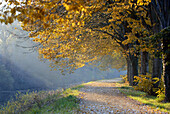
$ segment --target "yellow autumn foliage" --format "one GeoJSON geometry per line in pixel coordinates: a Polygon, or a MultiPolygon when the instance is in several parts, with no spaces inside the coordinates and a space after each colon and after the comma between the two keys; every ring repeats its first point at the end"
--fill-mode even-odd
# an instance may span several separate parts
{"type": "Polygon", "coordinates": [[[138,90],[143,91],[149,94],[151,94],[151,92],[156,92],[157,90],[157,88],[155,88],[153,89],[154,84],[158,82],[159,80],[159,78],[152,78],[152,76],[150,75],[138,75],[140,76],[135,76],[134,78],[134,82],[137,83],[137,86],[133,86],[135,90],[138,90]]]}
{"type": "Polygon", "coordinates": [[[164,83],[162,79],[160,79],[160,84],[159,82],[158,90],[156,92],[158,98],[163,97],[161,96],[165,96],[165,90],[164,83]]]}
{"type": "MultiPolygon", "coordinates": [[[[149,18],[147,16],[147,12],[145,8],[139,5],[147,5],[151,0],[137,0],[136,2],[127,0],[121,1],[117,0],[113,3],[108,3],[111,1],[105,0],[55,0],[31,1],[27,1],[19,2],[19,4],[14,7],[7,9],[14,15],[13,18],[19,20],[22,24],[23,29],[30,32],[30,37],[34,39],[35,42],[42,45],[38,47],[41,57],[47,59],[51,60],[52,64],[58,66],[63,65],[62,63],[64,60],[68,67],[72,67],[76,68],[84,66],[85,63],[94,60],[99,56],[113,54],[114,50],[121,51],[125,55],[136,53],[136,46],[133,50],[136,41],[143,43],[143,40],[136,36],[137,33],[140,36],[147,36],[151,33],[142,25],[141,15],[149,26],[150,24],[149,18]],[[131,44],[131,47],[125,47],[129,44],[131,44]],[[21,13],[14,13],[19,12],[21,13]]],[[[12,23],[12,17],[9,17],[6,23],[12,23]]],[[[10,1],[6,0],[13,5],[15,1],[10,1]]],[[[4,14],[4,21],[6,21],[5,18],[9,16],[4,14]]]]}

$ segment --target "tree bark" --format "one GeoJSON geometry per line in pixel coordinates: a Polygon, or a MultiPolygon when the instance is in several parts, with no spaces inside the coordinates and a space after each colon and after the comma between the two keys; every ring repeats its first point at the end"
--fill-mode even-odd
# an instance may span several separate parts
{"type": "MultiPolygon", "coordinates": [[[[158,57],[155,57],[153,60],[153,65],[152,74],[152,78],[157,78],[161,79],[162,69],[162,59],[158,57]]],[[[153,88],[158,88],[159,84],[159,80],[158,82],[153,84],[153,87],[151,91],[151,95],[156,96],[157,95],[153,90],[153,88]]]]}
{"type": "Polygon", "coordinates": [[[130,77],[130,62],[127,57],[126,61],[127,59],[127,80],[129,83],[130,79],[129,81],[130,77]]]}
{"type": "Polygon", "coordinates": [[[148,52],[144,51],[146,52],[141,52],[141,73],[142,75],[146,75],[146,74],[148,71],[148,52]]]}
{"type": "Polygon", "coordinates": [[[127,75],[130,87],[131,86],[137,85],[136,84],[135,82],[134,84],[134,76],[138,76],[138,57],[137,57],[133,55],[129,55],[127,59],[127,75]]]}
{"type": "Polygon", "coordinates": [[[131,81],[132,73],[132,63],[130,59],[130,56],[127,61],[127,69],[128,79],[129,83],[131,81]]]}
{"type": "Polygon", "coordinates": [[[155,57],[153,60],[153,65],[152,74],[152,78],[158,77],[157,78],[161,79],[162,67],[162,59],[158,57],[155,57]]]}
{"type": "Polygon", "coordinates": [[[131,77],[132,82],[131,82],[133,86],[137,85],[138,84],[134,82],[134,76],[138,76],[138,57],[136,56],[132,56],[132,79],[131,77]]]}
{"type": "MultiPolygon", "coordinates": [[[[160,28],[161,30],[166,28],[166,27],[170,26],[170,0],[160,0],[159,2],[156,0],[151,0],[150,9],[150,13],[155,14],[156,18],[154,18],[151,14],[151,21],[155,20],[156,19],[160,25],[160,28]]],[[[170,50],[168,46],[170,43],[169,33],[164,33],[167,34],[166,37],[163,37],[162,45],[163,47],[163,52],[162,57],[163,55],[163,62],[162,60],[163,66],[163,74],[165,86],[165,100],[168,102],[170,102],[170,50]]]]}
{"type": "Polygon", "coordinates": [[[168,34],[165,35],[168,37],[164,37],[163,40],[163,46],[162,44],[163,48],[163,72],[165,87],[165,100],[166,102],[170,102],[170,46],[167,45],[170,45],[170,30],[168,34]]]}
{"type": "Polygon", "coordinates": [[[132,64],[129,56],[128,55],[127,62],[127,81],[130,83],[128,84],[132,86],[132,79],[131,81],[132,75],[132,64]]]}

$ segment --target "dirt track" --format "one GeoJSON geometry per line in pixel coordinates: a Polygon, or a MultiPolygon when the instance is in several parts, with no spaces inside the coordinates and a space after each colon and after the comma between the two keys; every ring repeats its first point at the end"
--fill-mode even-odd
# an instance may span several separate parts
{"type": "Polygon", "coordinates": [[[85,87],[81,88],[80,91],[84,93],[79,97],[81,98],[80,103],[80,109],[79,113],[82,114],[165,114],[165,113],[155,110],[152,109],[148,106],[141,104],[140,103],[125,96],[119,92],[118,87],[116,87],[116,83],[114,83],[120,80],[118,79],[114,80],[105,80],[93,82],[85,85],[85,87]]]}

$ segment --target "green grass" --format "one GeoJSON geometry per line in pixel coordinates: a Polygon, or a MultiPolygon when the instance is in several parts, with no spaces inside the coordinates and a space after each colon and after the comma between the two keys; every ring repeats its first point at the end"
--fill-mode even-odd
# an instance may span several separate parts
{"type": "MultiPolygon", "coordinates": [[[[62,90],[51,91],[47,91],[33,92],[25,94],[17,94],[16,96],[16,100],[12,100],[7,103],[7,104],[0,108],[0,114],[16,113],[29,114],[43,114],[41,113],[50,114],[54,113],[67,114],[71,114],[79,110],[78,104],[78,100],[79,101],[77,97],[79,94],[79,92],[76,88],[72,89],[69,88],[64,91],[62,90]]],[[[77,89],[81,87],[82,86],[78,86],[77,85],[77,89]]]]}
{"type": "Polygon", "coordinates": [[[170,114],[170,103],[165,103],[159,101],[161,101],[160,99],[162,98],[158,98],[155,96],[151,96],[147,95],[147,93],[139,91],[134,90],[132,87],[126,85],[125,87],[123,83],[122,86],[119,87],[120,92],[133,99],[138,101],[143,104],[148,105],[155,109],[157,108],[158,109],[165,112],[169,112],[170,114]]]}
{"type": "Polygon", "coordinates": [[[78,106],[77,102],[78,103],[79,102],[77,98],[78,97],[76,97],[72,95],[68,95],[70,96],[59,98],[61,99],[58,99],[54,102],[41,108],[36,107],[31,109],[31,110],[26,111],[25,114],[44,114],[42,113],[49,114],[57,113],[64,114],[71,114],[75,112],[77,112],[78,106]]]}
{"type": "Polygon", "coordinates": [[[80,85],[78,85],[71,88],[73,90],[79,90],[79,89],[84,87],[84,85],[82,84],[80,85]]]}
{"type": "MultiPolygon", "coordinates": [[[[76,113],[79,111],[79,107],[78,103],[79,101],[77,97],[80,93],[78,90],[88,84],[92,83],[94,82],[89,82],[87,83],[86,83],[69,88],[64,91],[65,90],[47,91],[33,92],[24,94],[24,95],[19,93],[19,94],[16,95],[16,100],[12,100],[2,107],[0,107],[0,114],[16,113],[23,114],[43,114],[41,113],[49,114],[53,114],[57,113],[64,114],[69,114],[76,113]]],[[[144,104],[149,105],[154,108],[157,108],[165,112],[170,112],[170,103],[164,103],[158,102],[161,100],[156,97],[152,96],[148,96],[147,93],[139,91],[134,90],[132,87],[128,86],[128,84],[120,82],[118,83],[116,83],[116,85],[122,93],[133,99],[138,101],[144,104]]]]}
{"type": "Polygon", "coordinates": [[[125,83],[125,81],[123,79],[117,82],[118,83],[125,83]]]}
{"type": "Polygon", "coordinates": [[[148,95],[144,92],[138,91],[136,91],[131,87],[126,86],[122,86],[121,88],[120,86],[120,91],[128,96],[138,96],[142,97],[148,95]]]}

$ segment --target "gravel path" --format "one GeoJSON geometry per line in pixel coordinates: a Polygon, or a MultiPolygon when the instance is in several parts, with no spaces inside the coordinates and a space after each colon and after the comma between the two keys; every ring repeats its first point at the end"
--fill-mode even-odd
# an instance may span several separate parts
{"type": "Polygon", "coordinates": [[[120,80],[118,79],[114,80],[105,80],[93,82],[86,85],[82,88],[79,90],[83,93],[80,96],[81,100],[80,101],[80,109],[79,114],[166,114],[163,112],[159,112],[161,111],[151,109],[149,106],[143,105],[138,102],[127,97],[120,93],[114,82],[116,82],[120,80]]]}

